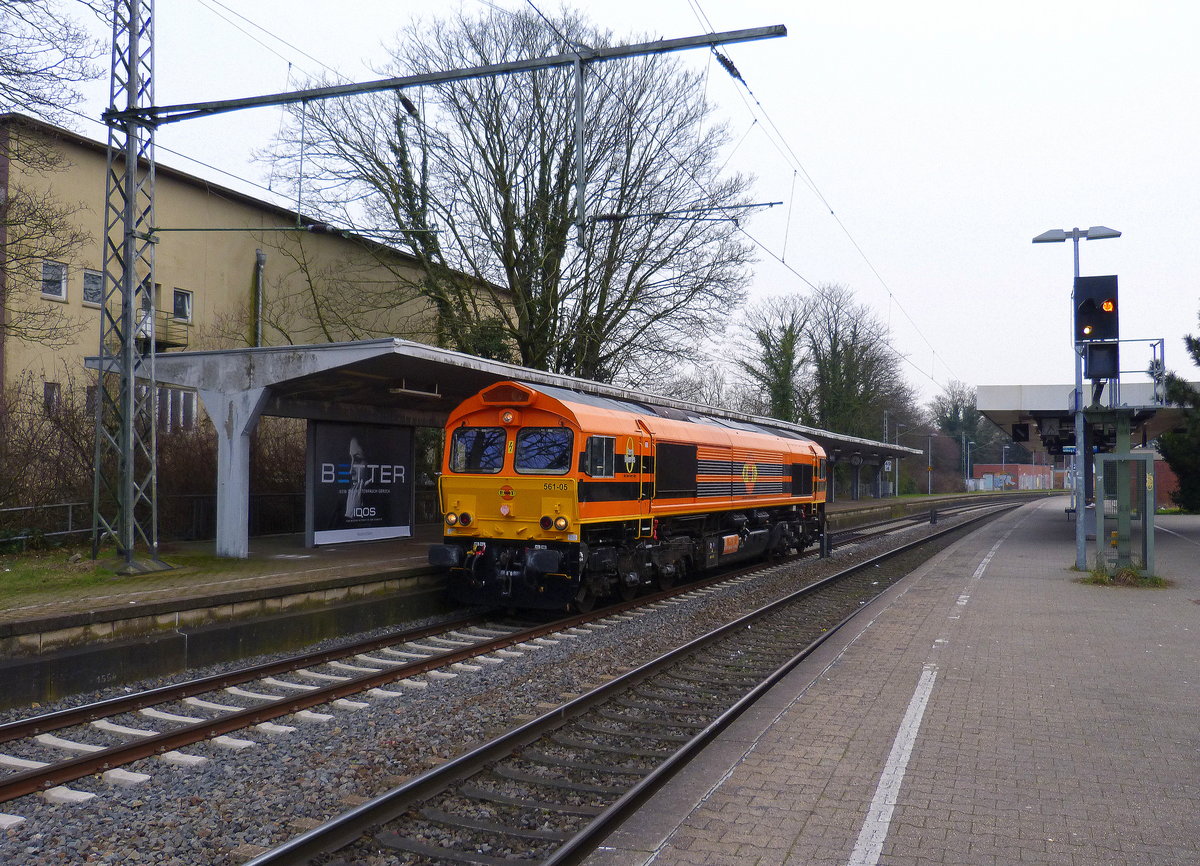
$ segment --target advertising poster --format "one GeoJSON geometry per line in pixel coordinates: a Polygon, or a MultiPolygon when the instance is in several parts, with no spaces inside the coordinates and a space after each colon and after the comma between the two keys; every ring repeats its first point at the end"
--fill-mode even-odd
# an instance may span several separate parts
{"type": "Polygon", "coordinates": [[[413,428],[312,421],[310,425],[309,473],[312,523],[312,543],[316,545],[411,536],[413,492],[413,428]]]}

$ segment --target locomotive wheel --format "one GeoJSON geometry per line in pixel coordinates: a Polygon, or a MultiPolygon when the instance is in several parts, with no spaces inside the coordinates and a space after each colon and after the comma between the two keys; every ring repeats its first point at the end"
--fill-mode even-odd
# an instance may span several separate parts
{"type": "Polygon", "coordinates": [[[676,584],[676,573],[668,574],[661,569],[657,571],[656,582],[657,588],[661,591],[669,590],[676,584]]]}
{"type": "Polygon", "coordinates": [[[618,591],[620,599],[627,602],[633,600],[638,594],[640,587],[636,584],[631,585],[627,583],[622,579],[618,579],[619,590],[618,591]]]}
{"type": "Polygon", "coordinates": [[[581,587],[574,599],[572,605],[576,612],[581,613],[589,613],[595,606],[597,599],[596,594],[587,587],[581,587]]]}

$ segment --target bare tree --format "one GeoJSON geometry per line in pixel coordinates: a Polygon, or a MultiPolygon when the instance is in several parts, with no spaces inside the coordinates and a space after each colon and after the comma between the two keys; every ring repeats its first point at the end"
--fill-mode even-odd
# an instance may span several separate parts
{"type": "MultiPolygon", "coordinates": [[[[82,97],[75,85],[99,77],[100,72],[93,62],[102,54],[102,47],[74,20],[63,13],[64,3],[53,0],[0,0],[0,113],[24,112],[61,125],[69,107],[79,103],[82,97]]],[[[75,3],[99,14],[100,2],[75,3]]]]}
{"type": "Polygon", "coordinates": [[[94,413],[86,404],[85,390],[65,367],[58,377],[67,384],[59,391],[47,392],[43,383],[27,373],[13,378],[0,397],[0,507],[39,506],[85,498],[90,492],[94,443],[92,425],[94,413]]]}
{"type": "Polygon", "coordinates": [[[0,119],[0,199],[0,338],[11,337],[59,347],[74,339],[78,327],[64,318],[58,310],[40,300],[43,260],[67,263],[89,236],[77,227],[82,205],[57,199],[29,179],[63,169],[62,157],[45,130],[22,120],[19,113],[62,124],[70,107],[82,99],[75,85],[101,74],[94,63],[102,48],[52,0],[0,0],[0,119]]]}
{"type": "Polygon", "coordinates": [[[60,200],[39,184],[21,182],[20,176],[45,175],[64,168],[61,157],[32,125],[17,117],[0,118],[0,165],[7,163],[9,182],[0,199],[0,327],[0,338],[10,337],[51,346],[62,346],[71,342],[78,333],[79,324],[63,316],[56,305],[46,303],[41,297],[44,262],[66,263],[72,261],[89,236],[79,225],[84,205],[60,200]]]}
{"type": "Polygon", "coordinates": [[[1002,430],[976,409],[976,388],[954,379],[930,403],[929,410],[938,428],[949,437],[958,440],[960,449],[964,449],[967,442],[972,444],[972,462],[1001,462],[1003,448],[1008,445],[1012,463],[1029,459],[1030,454],[1024,447],[1012,442],[1007,432],[1002,430]]]}
{"type": "Polygon", "coordinates": [[[648,375],[641,385],[647,392],[693,403],[699,406],[711,406],[749,414],[763,414],[763,409],[756,397],[740,382],[731,377],[728,365],[720,361],[681,367],[673,365],[648,375]]]}
{"type": "MultiPolygon", "coordinates": [[[[744,204],[748,178],[719,176],[719,151],[728,139],[724,126],[712,123],[700,80],[668,57],[614,61],[587,72],[584,116],[586,201],[590,219],[577,246],[573,241],[575,197],[573,78],[570,70],[544,70],[437,85],[417,96],[420,108],[402,94],[377,95],[301,107],[278,166],[304,185],[304,199],[317,213],[408,250],[422,263],[423,277],[417,288],[438,310],[439,344],[478,353],[481,349],[535,367],[605,380],[619,374],[638,381],[648,368],[691,356],[703,337],[716,331],[742,296],[750,253],[731,222],[712,219],[718,208],[744,204]]],[[[601,45],[614,41],[571,12],[549,21],[532,14],[494,11],[475,18],[462,13],[410,28],[395,49],[393,75],[409,75],[561,53],[578,44],[601,45]]]]}

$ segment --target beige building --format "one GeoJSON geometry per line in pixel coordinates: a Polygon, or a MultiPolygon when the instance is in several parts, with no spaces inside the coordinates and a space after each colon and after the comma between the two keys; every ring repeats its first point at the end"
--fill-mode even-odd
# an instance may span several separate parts
{"type": "MultiPolygon", "coordinates": [[[[302,219],[294,212],[159,164],[156,173],[155,322],[152,330],[158,351],[320,343],[394,335],[431,343],[435,321],[430,307],[411,287],[422,276],[414,258],[360,237],[296,230],[302,219]]],[[[22,383],[42,392],[49,406],[71,386],[85,382],[84,357],[97,354],[103,279],[106,144],[17,114],[0,115],[0,200],[5,206],[0,226],[4,265],[0,272],[0,390],[22,383]]],[[[160,401],[160,423],[190,425],[196,418],[195,394],[169,391],[160,401]]]]}

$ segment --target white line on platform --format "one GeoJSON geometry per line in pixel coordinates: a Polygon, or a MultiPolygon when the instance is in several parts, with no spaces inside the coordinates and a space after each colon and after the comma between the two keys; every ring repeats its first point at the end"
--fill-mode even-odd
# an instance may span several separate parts
{"type": "Polygon", "coordinates": [[[1003,543],[1011,533],[1011,530],[994,544],[985,556],[973,574],[971,579],[980,579],[995,554],[1003,543]]]}
{"type": "Polygon", "coordinates": [[[1176,537],[1185,542],[1200,546],[1200,543],[1179,533],[1161,526],[1155,526],[1153,531],[1166,533],[1176,537]]]}
{"type": "Polygon", "coordinates": [[[907,766],[937,674],[935,666],[926,664],[893,745],[856,844],[847,866],[876,866],[879,860],[907,766]]]}

